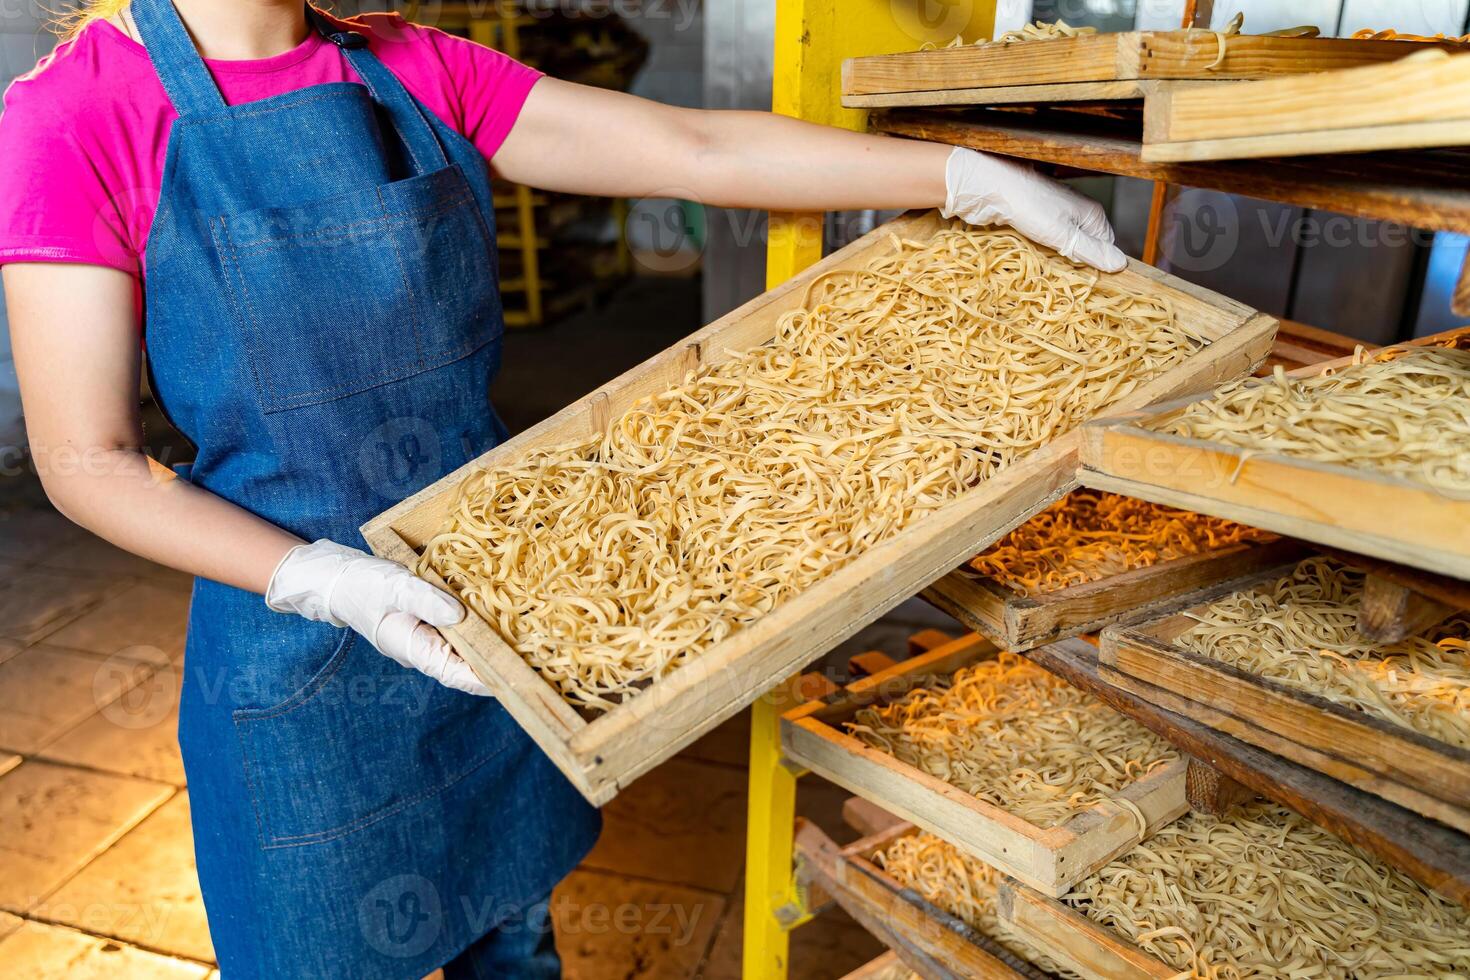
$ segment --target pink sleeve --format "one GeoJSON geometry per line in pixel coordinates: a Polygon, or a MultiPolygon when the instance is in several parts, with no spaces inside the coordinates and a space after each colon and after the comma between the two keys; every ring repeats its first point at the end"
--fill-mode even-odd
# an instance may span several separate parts
{"type": "Polygon", "coordinates": [[[473,142],[487,159],[493,158],[514,125],[534,84],[542,77],[543,73],[519,62],[503,53],[468,40],[433,29],[423,29],[429,37],[444,65],[461,114],[459,131],[473,142]]]}
{"type": "Polygon", "coordinates": [[[76,131],[77,118],[66,112],[56,94],[35,89],[52,87],[47,79],[22,76],[6,90],[4,112],[0,116],[0,264],[24,261],[54,261],[106,265],[136,274],[139,269],[138,257],[125,232],[117,198],[109,192],[76,131]]]}

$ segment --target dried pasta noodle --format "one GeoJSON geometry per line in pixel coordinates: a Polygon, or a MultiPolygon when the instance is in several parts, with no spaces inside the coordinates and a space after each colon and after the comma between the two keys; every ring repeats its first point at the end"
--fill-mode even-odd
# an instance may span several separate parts
{"type": "Polygon", "coordinates": [[[1470,914],[1295,813],[1268,802],[1237,808],[1223,819],[1195,813],[1160,829],[1154,836],[1079,884],[1062,900],[1190,977],[1225,980],[1290,977],[1354,980],[1370,977],[1462,977],[1470,974],[1470,914]]]}
{"type": "Polygon", "coordinates": [[[1049,973],[1069,978],[1079,976],[1058,963],[1005,926],[999,917],[997,899],[1001,875],[984,862],[965,853],[951,843],[929,833],[913,833],[896,840],[875,856],[874,861],[903,886],[912,889],[938,908],[958,918],[1014,955],[1049,973]]]}
{"type": "Polygon", "coordinates": [[[845,728],[863,742],[1044,829],[1059,824],[1079,810],[1097,804],[1178,756],[1173,749],[1142,726],[1016,654],[1005,653],[953,673],[890,703],[862,708],[845,728]]]}
{"type": "Polygon", "coordinates": [[[1393,644],[1374,645],[1355,631],[1365,576],[1328,558],[1312,558],[1300,563],[1288,577],[1222,599],[1197,612],[1188,613],[1198,623],[1172,640],[1180,647],[1259,676],[1313,694],[1461,748],[1470,748],[1470,615],[1459,614],[1434,629],[1393,644]]]}
{"type": "Polygon", "coordinates": [[[773,341],[691,374],[682,383],[633,405],[599,441],[539,450],[513,465],[476,472],[462,484],[444,526],[425,548],[419,568],[435,571],[564,697],[592,709],[604,709],[707,649],[854,559],[1180,362],[1205,342],[1166,305],[1043,251],[1012,232],[948,227],[926,242],[900,241],[865,269],[830,273],[811,282],[803,307],[782,316],[773,341]]]}
{"type": "MultiPolygon", "coordinates": [[[[1061,20],[1054,22],[1036,22],[1027,24],[1018,30],[1007,32],[992,40],[981,38],[972,43],[976,46],[984,46],[994,44],[1008,46],[1016,43],[1053,40],[1098,34],[1098,29],[1094,27],[1074,27],[1061,20]]],[[[949,48],[965,47],[966,43],[962,35],[957,35],[943,46],[949,48]]],[[[919,50],[936,50],[939,46],[934,42],[924,42],[919,50]]]]}
{"type": "Polygon", "coordinates": [[[1398,351],[1370,360],[1360,351],[1355,363],[1334,373],[1291,380],[1278,365],[1272,380],[1251,379],[1222,386],[1215,394],[1151,426],[1160,432],[1221,443],[1248,451],[1246,456],[1270,453],[1398,475],[1457,499],[1470,499],[1470,391],[1470,351],[1443,347],[1427,347],[1398,351]]]}
{"type": "Polygon", "coordinates": [[[1274,535],[1218,518],[1194,514],[1124,496],[1083,489],[1067,495],[971,560],[970,568],[1027,597],[1103,579],[1125,572],[1246,542],[1274,540],[1274,535]]]}

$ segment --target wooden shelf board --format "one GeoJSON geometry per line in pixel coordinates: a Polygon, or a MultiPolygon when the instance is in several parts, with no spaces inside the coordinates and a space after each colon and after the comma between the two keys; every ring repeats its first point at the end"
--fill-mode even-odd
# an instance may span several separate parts
{"type": "Polygon", "coordinates": [[[1470,55],[1451,55],[1440,49],[1425,49],[1395,63],[1249,82],[1229,86],[1180,84],[1150,95],[1146,110],[1143,158],[1148,161],[1198,161],[1470,145],[1470,55]]]}
{"type": "Polygon", "coordinates": [[[1470,837],[1381,799],[1169,711],[1110,684],[1100,674],[1096,648],[1084,640],[1072,639],[1028,652],[1026,657],[1131,717],[1187,753],[1256,792],[1298,812],[1345,839],[1361,847],[1458,903],[1470,908],[1470,837]]]}
{"type": "Polygon", "coordinates": [[[1368,218],[1393,221],[1430,230],[1470,233],[1470,152],[1454,150],[1313,156],[1206,162],[1148,162],[1143,159],[1141,120],[1053,110],[1028,111],[981,109],[955,111],[904,109],[875,112],[869,122],[872,131],[937,141],[1063,167],[1222,191],[1368,218]]]}

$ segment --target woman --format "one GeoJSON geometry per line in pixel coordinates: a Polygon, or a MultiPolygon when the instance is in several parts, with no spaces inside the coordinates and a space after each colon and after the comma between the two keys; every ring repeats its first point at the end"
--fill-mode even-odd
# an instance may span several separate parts
{"type": "Polygon", "coordinates": [[[69,518],[129,550],[196,575],[179,727],[193,806],[198,867],[218,960],[228,977],[418,977],[443,964],[449,977],[557,975],[543,902],[595,840],[597,818],[434,631],[464,615],[456,600],[362,550],[357,526],[389,504],[491,448],[506,435],[486,398],[502,335],[489,171],[546,190],[637,197],[676,193],[723,206],[798,210],[937,207],[976,223],[1006,222],[1078,259],[1112,271],[1124,264],[1100,207],[1023,169],[966,150],[835,131],[765,114],[687,111],[545,78],[493,51],[384,15],[341,21],[289,0],[117,0],[92,4],[58,51],[10,88],[0,129],[0,256],[32,450],[51,500],[69,518]],[[146,339],[155,395],[198,454],[176,477],[144,455],[137,405],[139,342],[146,339]]]}

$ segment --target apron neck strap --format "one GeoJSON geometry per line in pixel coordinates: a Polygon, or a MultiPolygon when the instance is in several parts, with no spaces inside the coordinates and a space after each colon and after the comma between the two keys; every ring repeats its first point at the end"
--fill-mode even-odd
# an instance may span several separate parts
{"type": "MultiPolygon", "coordinates": [[[[177,13],[172,0],[131,0],[130,10],[150,59],[176,111],[181,116],[212,114],[228,108],[214,80],[177,13]]],[[[387,113],[418,173],[430,172],[448,165],[445,152],[422,110],[397,77],[369,50],[367,38],[356,31],[340,30],[309,4],[305,5],[308,21],[321,35],[340,49],[373,98],[387,113]]]]}
{"type": "Polygon", "coordinates": [[[182,22],[171,0],[131,0],[129,9],[151,61],[177,113],[181,116],[217,112],[226,108],[226,103],[182,22]]]}
{"type": "Polygon", "coordinates": [[[387,112],[418,173],[425,173],[448,166],[446,153],[419,104],[409,93],[399,78],[370,51],[367,36],[352,30],[343,30],[329,21],[319,10],[307,4],[307,18],[325,39],[337,46],[368,90],[375,102],[387,112]]]}

